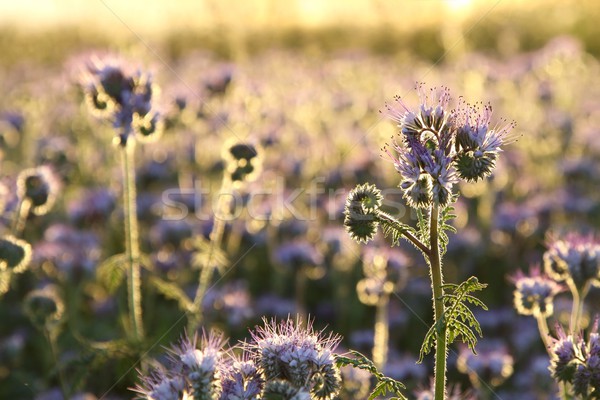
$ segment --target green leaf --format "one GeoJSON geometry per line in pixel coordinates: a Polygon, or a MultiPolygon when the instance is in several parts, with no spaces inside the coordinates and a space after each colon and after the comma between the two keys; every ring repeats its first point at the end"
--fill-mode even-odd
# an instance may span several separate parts
{"type": "Polygon", "coordinates": [[[96,270],[96,276],[101,283],[107,290],[111,294],[115,292],[123,281],[126,274],[127,256],[124,254],[118,254],[110,257],[101,263],[96,270]]]}
{"type": "Polygon", "coordinates": [[[157,277],[151,277],[150,282],[162,295],[169,299],[177,301],[179,308],[184,311],[190,310],[192,306],[192,302],[187,295],[177,284],[163,280],[157,277]]]}
{"type": "Polygon", "coordinates": [[[404,384],[391,378],[384,376],[377,368],[372,361],[358,351],[351,350],[350,354],[355,358],[351,358],[340,355],[336,355],[336,365],[340,367],[349,365],[355,368],[366,370],[373,375],[377,382],[375,387],[368,397],[369,400],[375,399],[379,396],[386,396],[389,392],[395,396],[389,398],[389,400],[408,400],[401,392],[406,388],[404,384]]]}
{"type": "Polygon", "coordinates": [[[216,246],[211,244],[211,242],[202,237],[197,237],[194,243],[195,251],[192,257],[192,265],[194,268],[201,269],[207,267],[216,269],[221,272],[229,265],[229,261],[224,251],[216,246]]]}
{"type": "Polygon", "coordinates": [[[418,363],[423,361],[424,356],[432,350],[436,342],[436,333],[446,334],[448,345],[457,339],[459,339],[464,343],[475,353],[475,348],[477,341],[476,334],[482,338],[482,333],[481,328],[472,311],[467,307],[467,303],[480,307],[487,310],[487,306],[483,302],[472,295],[471,293],[482,290],[488,285],[480,283],[476,277],[471,277],[459,285],[453,284],[447,284],[443,285],[444,290],[449,292],[444,294],[443,299],[445,306],[445,311],[441,318],[435,323],[430,328],[426,334],[422,344],[418,363]]]}

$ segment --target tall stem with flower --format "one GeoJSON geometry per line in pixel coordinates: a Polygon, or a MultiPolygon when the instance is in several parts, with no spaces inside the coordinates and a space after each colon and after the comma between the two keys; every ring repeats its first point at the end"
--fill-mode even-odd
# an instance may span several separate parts
{"type": "Polygon", "coordinates": [[[137,141],[150,141],[156,139],[162,131],[162,118],[155,109],[153,95],[155,89],[150,75],[127,67],[121,60],[108,58],[104,60],[94,59],[87,65],[83,83],[86,99],[92,111],[98,116],[111,122],[116,133],[112,142],[118,147],[121,154],[121,160],[123,180],[123,198],[125,242],[125,253],[111,257],[98,270],[115,270],[121,268],[123,262],[127,267],[127,290],[131,333],[134,339],[139,340],[144,336],[142,317],[141,286],[141,267],[136,205],[135,173],[134,152],[137,141]]]}
{"type": "Polygon", "coordinates": [[[491,127],[492,106],[480,107],[461,102],[456,110],[449,110],[450,95],[447,89],[437,90],[433,88],[428,96],[419,84],[417,88],[421,102],[419,109],[411,110],[398,96],[394,104],[387,106],[387,114],[400,127],[400,140],[392,142],[392,151],[386,148],[385,153],[390,157],[401,176],[400,187],[409,206],[415,210],[418,217],[418,224],[416,228],[405,224],[381,210],[383,196],[375,186],[368,184],[359,185],[349,194],[346,204],[344,223],[351,237],[361,243],[373,239],[379,225],[386,236],[391,236],[393,246],[403,237],[421,251],[430,268],[430,276],[432,285],[434,321],[425,338],[421,349],[420,360],[435,347],[435,399],[445,399],[447,346],[459,337],[473,350],[477,341],[475,333],[481,334],[479,325],[466,303],[486,308],[484,304],[470,293],[486,287],[473,277],[459,285],[443,283],[442,257],[448,244],[448,232],[456,231],[448,222],[454,217],[452,205],[457,196],[453,192],[453,186],[461,180],[472,182],[489,176],[493,170],[502,146],[511,140],[509,134],[514,124],[491,127]]]}

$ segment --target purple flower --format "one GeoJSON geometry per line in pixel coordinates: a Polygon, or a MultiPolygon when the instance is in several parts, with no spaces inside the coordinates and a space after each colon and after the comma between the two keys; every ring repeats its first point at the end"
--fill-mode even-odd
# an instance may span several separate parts
{"type": "Polygon", "coordinates": [[[461,101],[457,110],[452,111],[448,108],[450,100],[449,89],[431,89],[430,94],[425,93],[420,83],[417,88],[420,100],[419,110],[410,109],[399,97],[395,97],[395,104],[386,105],[388,117],[397,123],[400,130],[401,139],[399,143],[394,141],[391,146],[397,155],[386,148],[385,151],[402,177],[400,186],[404,191],[404,197],[412,208],[427,208],[433,202],[445,206],[451,202],[453,185],[461,179],[468,181],[476,181],[491,174],[502,146],[513,139],[508,135],[515,124],[507,124],[490,128],[492,111],[491,106],[480,108],[461,101]]]}
{"type": "Polygon", "coordinates": [[[279,323],[272,319],[270,322],[264,321],[264,326],[257,327],[252,333],[253,343],[246,346],[255,355],[257,362],[261,367],[266,381],[275,381],[282,380],[286,382],[285,386],[289,385],[299,391],[310,392],[312,398],[324,400],[334,398],[340,390],[341,378],[334,359],[334,351],[341,338],[332,334],[326,336],[321,332],[315,332],[310,321],[304,327],[299,320],[295,321],[288,319],[279,323]]]}
{"type": "Polygon", "coordinates": [[[519,271],[512,279],[515,284],[514,299],[514,305],[519,314],[547,318],[553,314],[553,304],[554,296],[563,290],[561,286],[545,274],[541,274],[539,265],[531,268],[531,273],[528,277],[523,272],[519,271]]]}
{"type": "Polygon", "coordinates": [[[548,244],[548,249],[544,255],[544,266],[547,273],[555,280],[574,284],[577,289],[582,290],[587,284],[600,284],[600,242],[592,235],[584,235],[577,233],[570,233],[563,238],[557,239],[551,239],[548,244]]]}

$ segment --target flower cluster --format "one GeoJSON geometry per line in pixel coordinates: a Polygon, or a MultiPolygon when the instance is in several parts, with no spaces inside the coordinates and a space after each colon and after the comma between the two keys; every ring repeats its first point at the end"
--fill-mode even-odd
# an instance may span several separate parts
{"type": "Polygon", "coordinates": [[[341,384],[340,372],[335,363],[333,351],[340,339],[333,335],[325,336],[320,332],[315,332],[310,323],[303,326],[300,322],[289,319],[278,323],[271,321],[251,332],[253,342],[243,343],[239,348],[227,349],[222,335],[214,332],[203,337],[199,349],[196,336],[192,339],[185,337],[171,349],[167,367],[151,372],[148,376],[141,376],[141,384],[134,389],[139,394],[141,399],[154,400],[178,400],[182,399],[205,400],[250,400],[263,398],[267,395],[277,395],[286,400],[315,399],[334,399],[339,392],[341,384]],[[241,349],[242,355],[235,356],[241,349]]]}
{"type": "Polygon", "coordinates": [[[432,89],[429,95],[424,92],[422,85],[417,85],[421,105],[418,110],[411,110],[399,97],[395,97],[395,103],[386,105],[388,116],[399,125],[401,138],[400,142],[394,141],[391,147],[396,151],[396,155],[386,147],[385,151],[402,177],[400,186],[409,205],[414,208],[427,208],[434,202],[443,207],[449,204],[452,198],[452,187],[462,179],[469,182],[478,180],[491,174],[502,146],[511,140],[509,133],[515,124],[506,124],[500,127],[491,127],[492,106],[481,107],[462,102],[456,110],[449,110],[450,96],[448,89],[432,89]]]}
{"type": "Polygon", "coordinates": [[[532,315],[537,318],[540,317],[547,318],[553,314],[553,302],[555,295],[564,290],[558,283],[551,279],[546,275],[541,273],[539,267],[533,267],[529,276],[519,271],[513,279],[515,283],[514,300],[514,305],[518,313],[522,315],[532,315]]]}
{"type": "Polygon", "coordinates": [[[560,239],[553,240],[548,244],[548,249],[544,255],[544,264],[546,272],[554,279],[561,282],[564,281],[569,284],[573,284],[579,291],[591,284],[597,285],[600,284],[600,242],[591,235],[584,235],[576,233],[571,233],[560,239]]]}
{"type": "Polygon", "coordinates": [[[330,335],[325,337],[320,333],[314,331],[310,322],[304,328],[299,322],[290,319],[278,323],[272,321],[259,328],[252,334],[254,341],[249,347],[259,361],[266,381],[269,382],[266,391],[282,395],[286,398],[296,398],[333,399],[339,391],[341,382],[340,373],[336,366],[333,352],[340,340],[339,336],[330,335]]]}
{"type": "Polygon", "coordinates": [[[156,110],[154,96],[156,89],[153,84],[152,78],[149,74],[133,68],[120,59],[108,57],[104,59],[93,59],[88,63],[84,77],[83,87],[87,101],[90,107],[98,116],[111,120],[118,134],[116,138],[117,143],[124,146],[133,133],[140,139],[150,140],[159,136],[161,132],[163,121],[161,114],[156,110]]]}
{"type": "Polygon", "coordinates": [[[598,333],[598,323],[597,320],[591,332],[587,344],[581,336],[567,335],[559,325],[557,328],[557,339],[555,339],[551,352],[551,363],[550,370],[552,375],[557,381],[562,382],[570,383],[574,393],[582,398],[597,398],[600,394],[600,336],[598,333]]]}

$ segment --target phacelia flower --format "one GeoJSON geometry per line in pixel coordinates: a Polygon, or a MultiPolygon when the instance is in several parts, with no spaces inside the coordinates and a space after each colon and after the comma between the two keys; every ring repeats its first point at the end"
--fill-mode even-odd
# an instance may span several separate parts
{"type": "Polygon", "coordinates": [[[251,400],[260,399],[264,387],[264,383],[259,368],[255,363],[248,355],[248,353],[244,353],[241,357],[232,357],[227,366],[224,372],[222,380],[222,387],[221,400],[251,400]]]}
{"type": "Polygon", "coordinates": [[[0,270],[5,270],[10,271],[13,273],[20,273],[25,271],[30,264],[32,252],[29,243],[9,235],[4,237],[0,238],[0,270]]]}
{"type": "Polygon", "coordinates": [[[543,256],[545,271],[555,280],[574,284],[577,289],[581,291],[589,282],[596,285],[600,284],[600,242],[591,235],[583,235],[576,233],[571,233],[560,239],[551,240],[548,245],[548,249],[543,256]]]}
{"type": "Polygon", "coordinates": [[[175,368],[181,370],[181,374],[185,379],[185,381],[194,400],[199,400],[203,399],[210,400],[217,398],[221,395],[222,388],[221,384],[222,374],[224,367],[224,353],[223,348],[225,341],[222,334],[214,331],[212,331],[208,334],[203,335],[199,349],[197,345],[198,337],[189,338],[185,336],[181,339],[179,343],[172,348],[170,359],[175,368]]]}
{"type": "Polygon", "coordinates": [[[476,181],[491,174],[502,146],[511,140],[509,133],[515,124],[506,124],[501,127],[491,127],[492,106],[485,106],[482,111],[476,106],[461,102],[456,110],[449,110],[450,95],[448,89],[432,89],[428,95],[424,91],[421,84],[417,88],[421,103],[418,110],[411,109],[397,96],[393,104],[386,104],[388,117],[397,123],[400,130],[400,140],[392,143],[391,147],[395,152],[386,147],[384,150],[401,176],[400,186],[409,205],[414,208],[427,208],[434,202],[443,207],[451,203],[453,186],[461,179],[468,181],[476,181]]]}
{"type": "Polygon", "coordinates": [[[340,389],[341,380],[339,370],[335,363],[333,351],[341,339],[334,335],[325,336],[320,332],[315,332],[310,321],[303,327],[300,322],[289,319],[278,323],[274,320],[256,328],[252,335],[254,343],[249,345],[263,371],[265,381],[271,385],[279,381],[278,389],[294,389],[295,398],[310,398],[322,400],[335,398],[340,389]]]}
{"type": "Polygon", "coordinates": [[[17,181],[17,194],[21,201],[27,201],[29,206],[29,212],[36,215],[42,215],[48,212],[52,207],[55,201],[58,188],[58,184],[56,178],[50,168],[45,166],[23,170],[18,176],[17,181]]]}
{"type": "Polygon", "coordinates": [[[229,176],[232,182],[239,184],[243,182],[250,182],[256,179],[259,174],[262,167],[262,150],[257,146],[251,143],[247,143],[235,141],[225,144],[223,151],[223,158],[226,163],[226,172],[229,176]]]}
{"type": "Polygon", "coordinates": [[[151,75],[133,68],[122,60],[115,58],[107,57],[103,59],[93,58],[86,66],[82,85],[88,104],[94,113],[100,117],[111,120],[115,129],[117,130],[116,143],[124,146],[132,135],[143,141],[155,140],[162,132],[163,119],[160,113],[156,110],[154,97],[156,90],[151,75]]]}
{"type": "Polygon", "coordinates": [[[530,276],[526,276],[520,271],[512,278],[515,284],[514,297],[514,305],[519,314],[547,318],[553,314],[553,301],[556,294],[563,290],[561,286],[544,274],[540,274],[540,267],[532,267],[530,276]]]}
{"type": "Polygon", "coordinates": [[[192,400],[193,398],[186,390],[186,386],[184,378],[182,376],[175,374],[170,374],[161,369],[159,369],[146,376],[141,377],[142,382],[134,388],[132,390],[138,393],[138,398],[142,400],[192,400]]]}
{"type": "Polygon", "coordinates": [[[580,338],[575,337],[572,335],[566,335],[563,329],[559,324],[556,329],[558,338],[554,339],[554,343],[551,350],[551,360],[550,371],[552,376],[559,382],[572,382],[578,365],[582,361],[581,347],[582,343],[580,338]]]}

